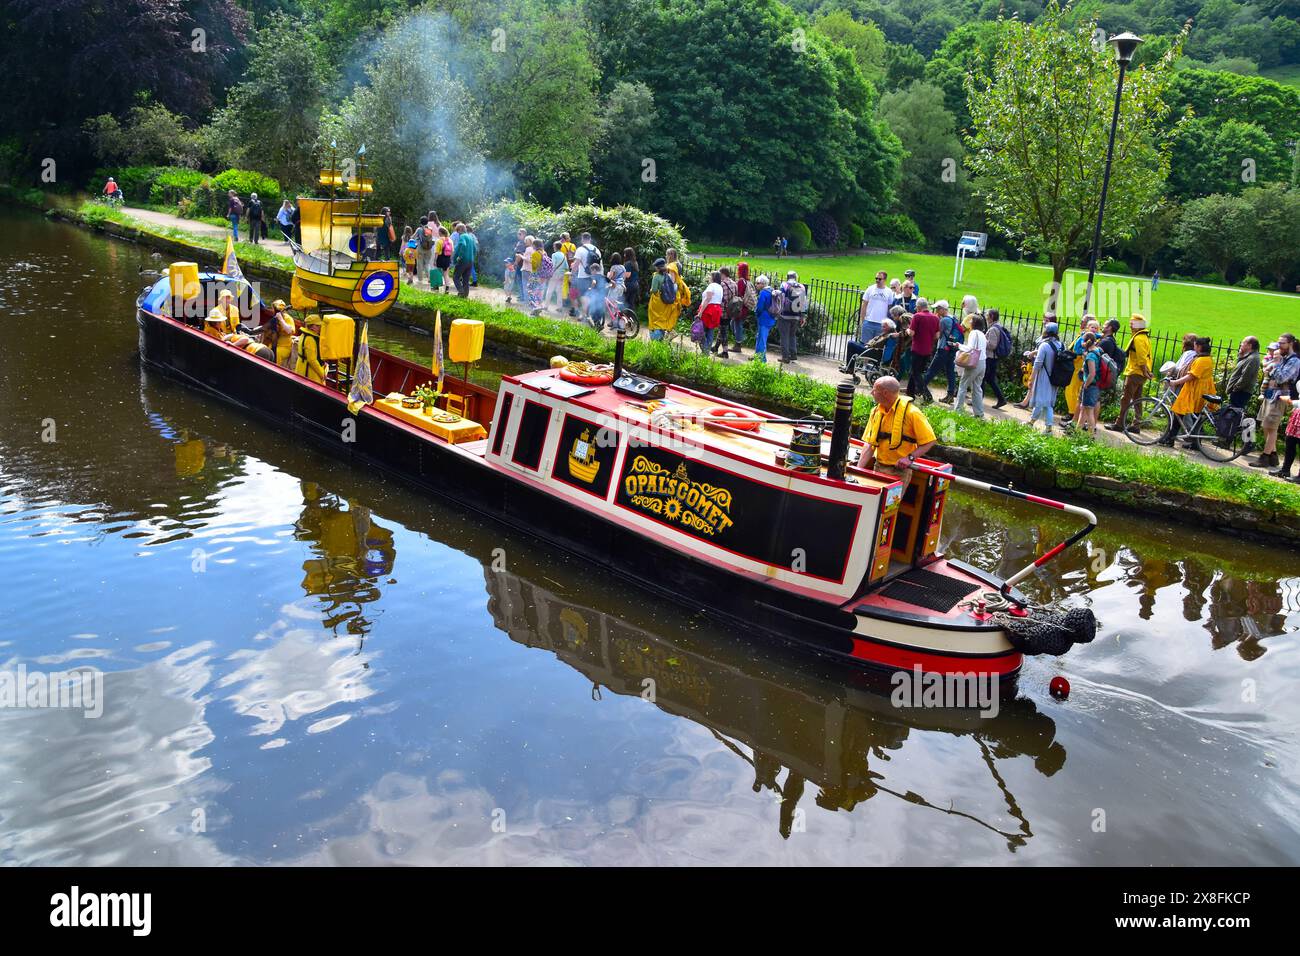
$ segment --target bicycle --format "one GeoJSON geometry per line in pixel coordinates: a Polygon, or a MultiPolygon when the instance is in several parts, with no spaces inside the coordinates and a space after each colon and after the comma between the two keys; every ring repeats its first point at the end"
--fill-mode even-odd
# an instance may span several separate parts
{"type": "Polygon", "coordinates": [[[582,320],[602,333],[607,327],[616,334],[620,323],[628,340],[638,337],[640,330],[640,321],[635,311],[628,307],[616,305],[611,302],[606,302],[606,312],[599,323],[589,317],[582,320]]]}
{"type": "Polygon", "coordinates": [[[1194,448],[1209,460],[1220,463],[1227,463],[1253,450],[1254,420],[1245,417],[1231,426],[1231,434],[1225,438],[1220,433],[1220,427],[1231,424],[1223,417],[1229,413],[1229,406],[1214,412],[1208,405],[1222,403],[1223,399],[1217,395],[1204,395],[1206,404],[1201,411],[1193,415],[1190,429],[1179,437],[1175,430],[1179,420],[1172,410],[1172,405],[1176,398],[1176,392],[1166,381],[1166,385],[1160,396],[1144,396],[1132,407],[1132,417],[1125,422],[1124,431],[1129,439],[1139,445],[1148,446],[1161,442],[1172,444],[1171,439],[1181,438],[1185,447],[1194,448]]]}

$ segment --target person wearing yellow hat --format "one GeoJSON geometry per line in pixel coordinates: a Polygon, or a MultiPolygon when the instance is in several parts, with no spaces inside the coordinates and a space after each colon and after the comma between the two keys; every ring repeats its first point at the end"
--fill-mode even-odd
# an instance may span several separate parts
{"type": "Polygon", "coordinates": [[[282,367],[288,368],[293,348],[293,337],[296,329],[294,320],[284,300],[278,299],[273,302],[274,315],[263,336],[264,343],[274,351],[276,363],[282,367]]]}
{"type": "Polygon", "coordinates": [[[1109,430],[1119,432],[1125,431],[1128,410],[1136,404],[1141,395],[1146,382],[1153,377],[1152,366],[1152,352],[1147,321],[1141,313],[1133,313],[1130,320],[1131,337],[1126,350],[1127,359],[1124,369],[1124,386],[1121,398],[1119,414],[1115,422],[1105,426],[1109,430]]]}
{"type": "Polygon", "coordinates": [[[226,333],[228,317],[221,309],[213,307],[204,320],[204,333],[220,341],[226,333]]]}
{"type": "Polygon", "coordinates": [[[226,327],[222,330],[230,335],[238,332],[240,321],[240,315],[238,307],[235,303],[235,296],[229,289],[221,291],[218,297],[218,303],[214,311],[222,314],[225,320],[226,327]]]}
{"type": "Polygon", "coordinates": [[[299,337],[298,348],[297,373],[319,384],[324,384],[326,371],[320,357],[320,340],[321,318],[316,314],[310,314],[305,318],[303,331],[299,337]]]}

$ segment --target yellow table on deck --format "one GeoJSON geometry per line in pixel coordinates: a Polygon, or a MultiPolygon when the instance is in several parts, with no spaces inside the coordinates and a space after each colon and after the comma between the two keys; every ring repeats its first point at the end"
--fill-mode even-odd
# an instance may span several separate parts
{"type": "MultiPolygon", "coordinates": [[[[431,433],[452,444],[464,443],[486,438],[487,432],[480,423],[459,416],[455,422],[439,422],[429,415],[425,415],[422,408],[405,408],[397,401],[378,399],[375,406],[407,423],[431,433]]],[[[433,415],[449,414],[436,408],[432,410],[433,415]]]]}

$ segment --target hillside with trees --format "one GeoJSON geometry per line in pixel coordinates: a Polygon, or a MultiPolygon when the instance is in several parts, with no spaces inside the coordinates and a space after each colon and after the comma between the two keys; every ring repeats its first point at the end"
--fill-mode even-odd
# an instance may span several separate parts
{"type": "MultiPolygon", "coordinates": [[[[764,245],[780,233],[798,247],[850,248],[868,244],[948,250],[964,228],[991,232],[995,252],[1077,264],[1084,242],[1049,242],[1006,209],[1013,175],[1042,177],[1044,169],[991,162],[998,74],[1036,28],[1069,36],[1090,80],[1057,101],[1106,105],[1115,71],[1104,46],[1088,59],[1077,46],[1098,31],[1141,34],[1132,89],[1157,91],[1125,108],[1142,189],[1120,194],[1104,240],[1114,268],[1290,288],[1300,279],[1294,230],[1300,132],[1300,90],[1268,77],[1300,76],[1300,0],[1156,0],[1126,3],[1084,0],[1065,7],[1019,0],[330,0],[0,0],[5,89],[0,101],[0,178],[25,186],[84,188],[104,169],[122,170],[129,196],[202,214],[217,181],[272,181],[286,196],[307,190],[331,140],[353,149],[364,142],[381,200],[405,216],[430,207],[465,216],[499,198],[517,199],[557,209],[567,204],[633,205],[667,216],[694,237],[764,245]],[[1260,221],[1277,228],[1267,237],[1251,234],[1260,221]]],[[[1081,198],[1092,193],[1105,117],[1072,147],[1088,153],[1076,186],[1081,198]]],[[[1031,154],[1067,156],[1072,146],[1063,141],[1031,154]]]]}

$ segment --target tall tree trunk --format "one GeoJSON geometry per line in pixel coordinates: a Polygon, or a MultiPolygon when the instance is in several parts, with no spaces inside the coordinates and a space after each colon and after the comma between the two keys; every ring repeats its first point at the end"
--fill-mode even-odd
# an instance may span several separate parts
{"type": "Polygon", "coordinates": [[[1064,253],[1052,253],[1051,260],[1053,275],[1053,281],[1046,308],[1047,314],[1055,316],[1059,315],[1063,279],[1068,265],[1068,256],[1064,253]]]}

